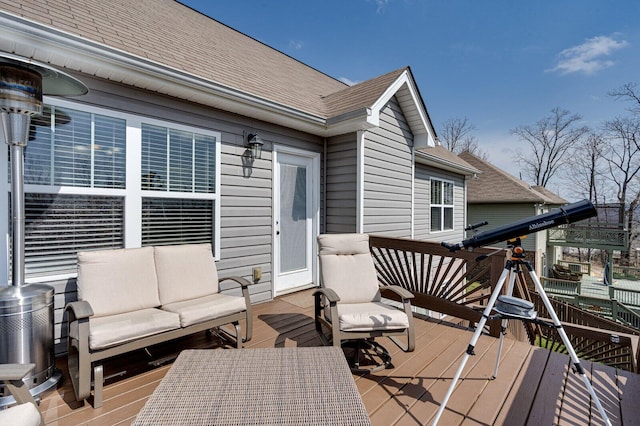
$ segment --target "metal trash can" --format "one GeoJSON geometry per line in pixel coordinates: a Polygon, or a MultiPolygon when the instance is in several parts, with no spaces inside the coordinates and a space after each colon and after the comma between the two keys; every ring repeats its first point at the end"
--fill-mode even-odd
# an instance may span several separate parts
{"type": "MultiPolygon", "coordinates": [[[[31,285],[0,287],[0,363],[35,363],[35,369],[24,380],[33,395],[39,394],[56,385],[62,375],[55,367],[53,318],[54,312],[54,288],[48,285],[30,284],[31,285]]],[[[0,407],[11,404],[15,401],[4,385],[0,383],[0,407]]]]}

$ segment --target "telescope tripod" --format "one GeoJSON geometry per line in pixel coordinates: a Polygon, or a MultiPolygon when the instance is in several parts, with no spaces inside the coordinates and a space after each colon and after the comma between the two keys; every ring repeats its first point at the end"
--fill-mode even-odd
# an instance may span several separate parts
{"type": "Polygon", "coordinates": [[[492,379],[497,377],[499,363],[501,355],[504,337],[509,319],[513,319],[536,322],[556,328],[571,358],[576,372],[581,375],[586,387],[602,418],[605,425],[612,425],[609,420],[589,379],[586,375],[581,365],[578,357],[534,270],[530,262],[525,260],[524,250],[520,244],[520,239],[518,238],[509,242],[512,252],[512,258],[508,260],[485,308],[467,349],[433,421],[431,426],[436,426],[445,409],[447,403],[452,394],[468,360],[469,356],[474,355],[474,349],[488,319],[502,319],[498,353],[492,379]],[[524,306],[528,303],[520,299],[511,298],[513,291],[516,276],[523,266],[527,269],[543,302],[554,324],[550,324],[537,320],[536,312],[531,310],[527,311],[527,305],[522,312],[508,312],[495,306],[501,296],[505,302],[520,301],[524,306]],[[509,277],[507,289],[507,298],[499,295],[507,279],[509,277]],[[491,312],[495,308],[498,313],[491,317],[491,312]]]}

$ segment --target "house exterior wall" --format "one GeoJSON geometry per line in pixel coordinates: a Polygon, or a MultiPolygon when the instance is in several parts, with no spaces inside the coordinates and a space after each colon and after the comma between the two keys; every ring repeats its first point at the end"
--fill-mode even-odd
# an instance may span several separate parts
{"type": "Polygon", "coordinates": [[[463,176],[441,170],[428,166],[417,163],[415,167],[415,193],[414,238],[420,240],[426,240],[440,242],[444,241],[453,243],[458,242],[464,238],[463,230],[466,225],[465,222],[466,213],[465,182],[463,176]],[[433,232],[430,230],[431,202],[430,185],[433,178],[440,180],[452,182],[454,195],[454,225],[452,230],[433,232]]]}
{"type": "MultiPolygon", "coordinates": [[[[220,258],[215,260],[220,277],[234,275],[252,280],[252,267],[262,267],[262,279],[250,288],[252,303],[269,300],[273,297],[272,272],[273,247],[272,220],[272,173],[273,169],[271,148],[276,144],[321,153],[323,149],[323,139],[319,137],[194,104],[82,76],[83,81],[90,87],[90,92],[73,105],[74,109],[81,110],[86,105],[111,110],[218,132],[221,136],[220,171],[221,188],[220,193],[220,258]],[[265,142],[261,159],[256,159],[250,167],[243,160],[246,149],[243,145],[243,135],[245,131],[257,131],[265,142]]],[[[66,304],[77,299],[75,277],[51,280],[46,277],[37,277],[37,282],[52,285],[56,292],[54,304],[56,352],[64,351],[63,311],[66,304]]],[[[241,293],[228,283],[230,294],[241,293]]]]}
{"type": "Polygon", "coordinates": [[[357,137],[355,133],[351,133],[327,139],[326,182],[326,193],[325,198],[326,208],[324,232],[329,233],[349,233],[356,232],[357,202],[358,169],[357,164],[358,159],[357,150],[357,137]]]}
{"type": "Polygon", "coordinates": [[[383,234],[388,236],[410,238],[412,234],[412,166],[413,160],[412,153],[413,137],[403,113],[394,96],[380,113],[380,127],[366,132],[365,135],[363,160],[364,164],[363,183],[363,232],[373,234],[383,234]]]}
{"type": "MultiPolygon", "coordinates": [[[[496,227],[506,225],[531,216],[540,214],[545,211],[542,211],[537,204],[513,203],[511,204],[469,204],[468,207],[470,224],[478,223],[486,220],[489,224],[480,228],[479,232],[487,231],[496,227]]],[[[546,248],[546,232],[537,232],[528,235],[521,240],[522,246],[525,250],[527,254],[527,259],[534,262],[536,273],[540,276],[543,266],[543,258],[546,248]]],[[[492,245],[496,247],[506,247],[506,243],[503,242],[492,245]]]]}

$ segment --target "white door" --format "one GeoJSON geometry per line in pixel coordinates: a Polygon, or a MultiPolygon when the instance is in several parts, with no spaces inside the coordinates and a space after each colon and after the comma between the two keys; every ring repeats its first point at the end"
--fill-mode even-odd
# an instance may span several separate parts
{"type": "Polygon", "coordinates": [[[318,233],[319,197],[319,154],[283,148],[274,151],[274,262],[274,287],[275,295],[282,294],[297,289],[311,286],[314,282],[316,258],[316,237],[318,233]]]}

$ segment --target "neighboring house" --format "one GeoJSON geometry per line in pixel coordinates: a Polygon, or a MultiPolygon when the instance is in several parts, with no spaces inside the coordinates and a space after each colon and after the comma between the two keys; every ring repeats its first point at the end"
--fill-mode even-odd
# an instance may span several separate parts
{"type": "MultiPolygon", "coordinates": [[[[262,277],[251,289],[253,303],[317,284],[316,235],[325,232],[362,232],[412,238],[458,241],[464,237],[466,180],[478,171],[435,144],[436,134],[409,67],[403,68],[351,87],[173,0],[109,1],[0,1],[0,53],[6,52],[53,65],[81,79],[89,88],[89,94],[73,99],[45,98],[45,114],[34,119],[31,139],[25,151],[26,257],[26,282],[43,282],[56,287],[56,338],[59,343],[63,306],[75,298],[76,251],[150,245],[212,242],[220,276],[239,275],[250,279],[258,268],[262,277]],[[247,144],[248,134],[257,134],[265,144],[260,158],[252,158],[247,144]]],[[[9,197],[0,197],[0,232],[9,241],[9,197]]],[[[0,249],[0,276],[10,277],[9,250],[3,245],[0,249]]],[[[5,170],[0,188],[6,195],[10,189],[5,170]]],[[[7,149],[0,151],[0,162],[7,164],[7,149]]]]}
{"type": "MultiPolygon", "coordinates": [[[[541,186],[531,186],[488,162],[466,151],[458,156],[482,172],[467,182],[467,190],[468,226],[485,221],[489,224],[482,227],[476,231],[482,232],[532,216],[545,213],[551,209],[569,203],[564,199],[541,186]]],[[[546,232],[538,232],[527,235],[522,241],[522,246],[528,253],[527,258],[533,261],[538,275],[544,271],[547,246],[546,232]]],[[[497,247],[503,247],[507,244],[496,244],[497,247]]],[[[469,231],[467,236],[471,236],[473,231],[469,231]]]]}

